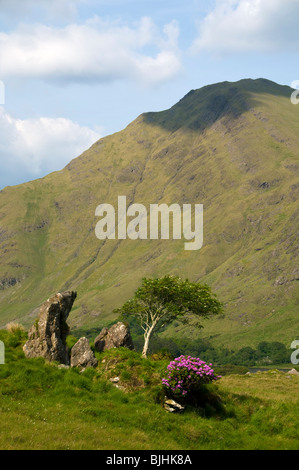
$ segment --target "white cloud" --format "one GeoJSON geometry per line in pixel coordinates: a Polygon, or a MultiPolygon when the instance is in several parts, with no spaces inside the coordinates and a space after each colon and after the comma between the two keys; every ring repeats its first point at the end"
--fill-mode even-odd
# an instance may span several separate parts
{"type": "Polygon", "coordinates": [[[298,24],[299,4],[299,0],[217,0],[214,10],[203,19],[198,25],[199,31],[199,36],[194,42],[191,49],[194,53],[210,50],[217,53],[230,52],[244,52],[251,51],[272,53],[279,52],[286,50],[296,50],[299,46],[298,24]]]}
{"type": "Polygon", "coordinates": [[[17,184],[24,181],[42,176],[48,173],[62,168],[72,159],[79,155],[101,137],[100,130],[92,130],[64,118],[49,118],[43,117],[25,120],[17,119],[5,112],[4,108],[0,107],[0,163],[1,167],[0,188],[8,184],[17,184]]]}
{"type": "Polygon", "coordinates": [[[181,66],[179,50],[177,45],[179,32],[178,24],[174,21],[164,27],[162,34],[149,17],[144,17],[134,28],[115,23],[104,21],[97,17],[82,24],[72,24],[62,28],[57,28],[39,24],[35,25],[23,25],[13,32],[7,33],[0,33],[0,50],[1,78],[14,77],[32,77],[46,79],[69,81],[109,81],[119,79],[131,79],[148,84],[162,82],[171,78],[179,72],[181,66]]]}
{"type": "Polygon", "coordinates": [[[35,11],[39,16],[42,14],[51,19],[71,19],[75,17],[77,13],[77,7],[81,4],[88,3],[88,0],[48,0],[0,0],[0,15],[8,17],[20,18],[20,16],[23,20],[26,15],[33,15],[35,11]]]}

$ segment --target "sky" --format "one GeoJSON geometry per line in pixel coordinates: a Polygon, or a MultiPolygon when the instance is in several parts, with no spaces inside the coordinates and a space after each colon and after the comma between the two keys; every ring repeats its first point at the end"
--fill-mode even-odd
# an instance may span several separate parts
{"type": "Polygon", "coordinates": [[[299,79],[299,0],[136,0],[0,0],[0,189],[32,180],[61,169],[100,138],[123,129],[143,112],[160,111],[170,108],[192,89],[197,89],[209,84],[246,78],[265,78],[289,86],[299,79]]]}

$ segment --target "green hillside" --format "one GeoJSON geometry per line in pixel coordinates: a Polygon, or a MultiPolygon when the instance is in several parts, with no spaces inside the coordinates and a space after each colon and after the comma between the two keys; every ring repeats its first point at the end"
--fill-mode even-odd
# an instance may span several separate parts
{"type": "Polygon", "coordinates": [[[13,320],[30,327],[37,315],[37,307],[52,294],[65,289],[77,290],[78,296],[68,320],[72,330],[93,327],[98,329],[115,319],[114,308],[118,307],[132,295],[143,277],[173,274],[209,284],[225,306],[225,315],[207,322],[201,332],[175,324],[162,334],[173,336],[176,332],[194,339],[198,334],[211,339],[217,345],[254,345],[262,340],[281,341],[288,345],[298,336],[298,240],[298,207],[299,107],[290,104],[291,89],[266,80],[261,79],[211,85],[188,93],[183,99],[169,110],[141,115],[124,130],[102,139],[60,171],[41,179],[14,187],[7,187],[0,192],[0,328],[13,320]],[[129,206],[133,201],[148,207],[153,203],[204,204],[204,245],[199,251],[184,251],[184,240],[98,240],[95,235],[95,208],[102,203],[110,203],[116,208],[118,195],[125,195],[129,206]]]}

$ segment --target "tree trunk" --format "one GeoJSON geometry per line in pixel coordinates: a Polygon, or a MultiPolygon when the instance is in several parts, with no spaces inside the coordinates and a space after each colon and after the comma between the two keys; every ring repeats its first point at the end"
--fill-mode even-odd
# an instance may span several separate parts
{"type": "Polygon", "coordinates": [[[145,358],[147,357],[148,347],[149,349],[149,343],[150,337],[156,325],[156,321],[149,329],[149,330],[144,333],[144,338],[145,340],[142,353],[142,357],[145,358]]]}

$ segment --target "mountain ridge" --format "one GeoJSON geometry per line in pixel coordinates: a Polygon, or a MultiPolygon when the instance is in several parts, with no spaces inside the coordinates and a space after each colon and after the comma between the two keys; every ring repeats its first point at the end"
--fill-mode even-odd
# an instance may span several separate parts
{"type": "MultiPolygon", "coordinates": [[[[299,122],[298,110],[290,101],[291,89],[263,79],[245,80],[236,83],[224,82],[190,92],[170,109],[159,113],[144,113],[118,133],[102,138],[80,156],[73,160],[61,171],[22,185],[4,188],[0,193],[0,236],[1,260],[0,283],[0,323],[4,326],[10,320],[20,321],[27,325],[35,319],[37,307],[54,292],[68,288],[78,291],[78,299],[69,318],[72,327],[103,326],[113,319],[113,309],[129,298],[143,277],[171,273],[210,284],[226,307],[226,317],[207,323],[203,332],[226,344],[233,341],[237,344],[253,344],[260,339],[281,338],[281,325],[285,325],[284,339],[286,343],[296,324],[296,280],[299,276],[296,263],[296,243],[298,144],[297,130],[299,122]],[[193,255],[184,251],[183,241],[147,240],[97,240],[95,236],[95,207],[104,202],[116,206],[117,195],[126,195],[128,205],[137,201],[147,206],[152,203],[204,203],[204,247],[193,255]]],[[[175,334],[179,326],[173,326],[166,334],[175,334]]],[[[181,335],[191,333],[180,328],[181,335]]]]}

